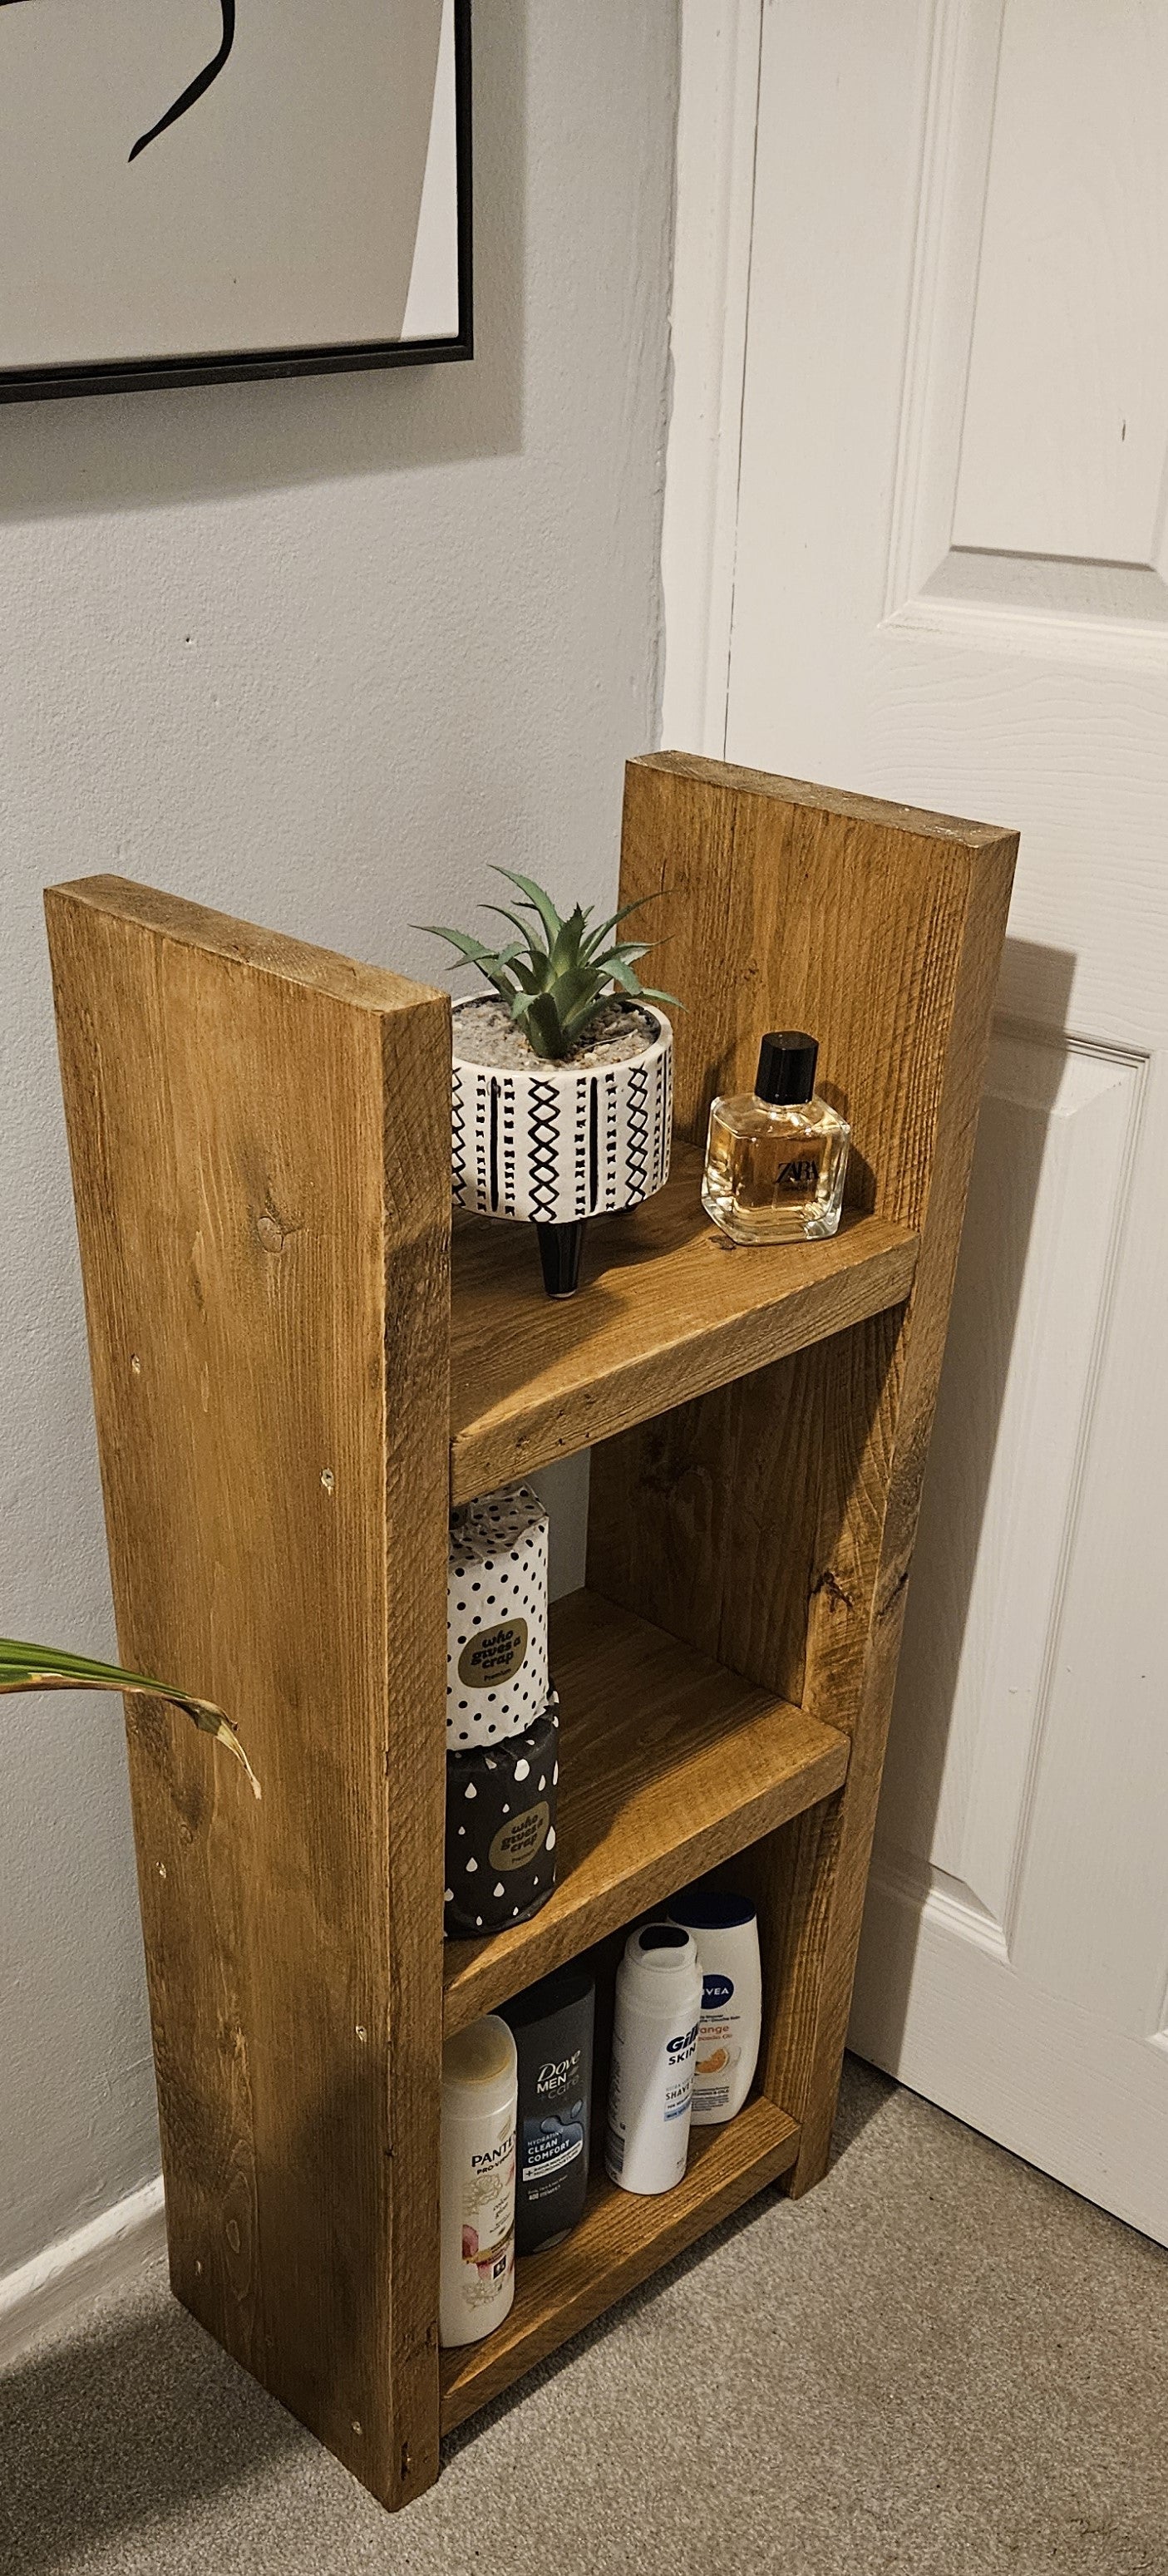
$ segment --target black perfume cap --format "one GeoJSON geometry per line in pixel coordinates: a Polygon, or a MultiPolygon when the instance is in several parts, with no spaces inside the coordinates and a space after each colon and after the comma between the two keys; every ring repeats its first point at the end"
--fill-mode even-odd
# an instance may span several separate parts
{"type": "Polygon", "coordinates": [[[804,1032],[788,1031],[764,1033],[761,1043],[755,1091],[758,1098],[772,1105],[795,1104],[808,1101],[813,1097],[819,1041],[804,1032]]]}

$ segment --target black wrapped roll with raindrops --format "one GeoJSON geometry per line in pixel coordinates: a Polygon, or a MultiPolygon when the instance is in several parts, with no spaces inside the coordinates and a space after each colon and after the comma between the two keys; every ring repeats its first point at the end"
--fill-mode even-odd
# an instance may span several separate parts
{"type": "Polygon", "coordinates": [[[556,1882],[556,1822],[558,1770],[559,1703],[553,1689],[544,1713],[528,1731],[491,1746],[481,1745],[447,1755],[445,1923],[446,1937],[475,1938],[533,1916],[550,1896],[556,1882]]]}

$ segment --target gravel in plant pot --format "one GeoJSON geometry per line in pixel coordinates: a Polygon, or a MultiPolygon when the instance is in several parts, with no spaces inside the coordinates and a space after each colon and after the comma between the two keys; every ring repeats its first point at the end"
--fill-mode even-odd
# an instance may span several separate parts
{"type": "Polygon", "coordinates": [[[516,909],[490,905],[517,934],[493,950],[466,932],[430,926],[483,974],[493,989],[454,1004],[453,1071],[453,1177],[455,1207],[536,1225],[546,1291],[557,1298],[573,1294],[578,1284],[584,1223],[592,1216],[634,1207],[663,1186],[668,1176],[672,1125],[672,1028],[659,1005],[677,997],[642,986],[636,969],[651,943],[612,936],[640,904],[631,904],[593,928],[590,909],[577,908],[564,920],[545,891],[528,878],[498,869],[517,892],[516,909]]]}

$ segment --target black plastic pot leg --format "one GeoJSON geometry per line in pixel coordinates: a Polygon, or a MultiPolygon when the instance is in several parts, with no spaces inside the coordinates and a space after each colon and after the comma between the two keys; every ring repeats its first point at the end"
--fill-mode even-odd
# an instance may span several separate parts
{"type": "Polygon", "coordinates": [[[536,1222],[535,1230],[537,1234],[545,1289],[550,1298],[563,1299],[575,1294],[579,1283],[584,1226],[584,1219],[565,1223],[536,1222]]]}

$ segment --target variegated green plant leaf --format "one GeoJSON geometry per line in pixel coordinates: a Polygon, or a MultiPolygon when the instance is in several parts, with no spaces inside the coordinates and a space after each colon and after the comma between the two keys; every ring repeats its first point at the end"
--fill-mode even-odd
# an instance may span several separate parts
{"type": "Polygon", "coordinates": [[[47,1689],[81,1688],[118,1692],[137,1692],[162,1698],[181,1709],[197,1727],[225,1746],[243,1767],[257,1800],[262,1793],[233,1720],[214,1704],[166,1683],[62,1650],[9,1639],[0,1639],[0,1694],[47,1689]]]}

